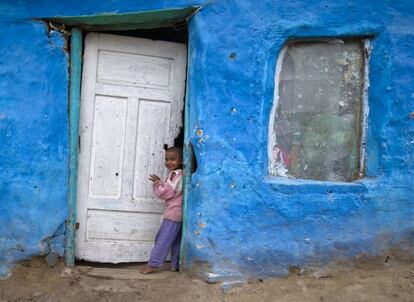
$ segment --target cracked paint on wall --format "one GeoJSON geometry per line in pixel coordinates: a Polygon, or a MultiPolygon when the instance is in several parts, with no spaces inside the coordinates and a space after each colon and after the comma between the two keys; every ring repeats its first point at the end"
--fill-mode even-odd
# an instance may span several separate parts
{"type": "Polygon", "coordinates": [[[414,219],[413,191],[414,145],[414,123],[410,115],[414,107],[414,33],[414,5],[408,1],[389,3],[346,1],[209,1],[205,7],[202,1],[122,1],[100,2],[92,0],[64,2],[44,1],[35,5],[24,1],[18,3],[1,0],[0,97],[0,197],[0,276],[5,277],[17,261],[51,252],[64,253],[63,226],[67,218],[68,130],[68,59],[64,49],[64,38],[54,32],[48,37],[46,27],[40,22],[32,22],[30,18],[95,15],[106,13],[124,13],[202,5],[201,9],[189,21],[189,40],[187,105],[189,118],[187,131],[197,159],[197,169],[191,178],[187,204],[184,255],[186,268],[194,272],[223,279],[227,276],[285,276],[290,266],[308,266],[321,265],[333,260],[351,258],[359,254],[380,255],[394,247],[408,254],[413,245],[414,219]],[[283,179],[268,176],[267,167],[268,126],[273,98],[276,61],[280,51],[288,39],[316,38],[369,37],[371,44],[368,102],[370,110],[367,119],[366,148],[366,178],[350,183],[283,179]]]}

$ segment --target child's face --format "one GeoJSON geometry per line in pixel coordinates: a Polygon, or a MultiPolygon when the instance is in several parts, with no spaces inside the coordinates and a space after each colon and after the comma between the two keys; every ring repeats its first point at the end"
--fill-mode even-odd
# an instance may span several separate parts
{"type": "Polygon", "coordinates": [[[165,166],[170,170],[175,170],[181,167],[181,159],[176,152],[172,151],[167,151],[165,155],[165,166]]]}

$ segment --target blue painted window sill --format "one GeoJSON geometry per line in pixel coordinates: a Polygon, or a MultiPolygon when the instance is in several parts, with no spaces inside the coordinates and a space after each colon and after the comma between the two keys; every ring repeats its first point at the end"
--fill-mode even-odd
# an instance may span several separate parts
{"type": "Polygon", "coordinates": [[[317,194],[338,193],[342,194],[351,193],[363,193],[367,191],[367,187],[364,183],[364,179],[352,182],[343,182],[321,181],[310,180],[292,179],[281,177],[274,177],[268,176],[263,179],[272,189],[278,192],[288,194],[300,193],[317,194]]]}

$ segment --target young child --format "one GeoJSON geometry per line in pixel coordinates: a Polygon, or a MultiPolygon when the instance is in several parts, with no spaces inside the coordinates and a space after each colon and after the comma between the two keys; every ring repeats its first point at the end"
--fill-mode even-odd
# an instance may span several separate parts
{"type": "Polygon", "coordinates": [[[155,244],[148,263],[140,272],[146,274],[154,272],[163,265],[169,251],[171,250],[171,270],[178,271],[179,267],[179,257],[181,238],[182,210],[182,150],[177,147],[171,147],[166,150],[165,157],[165,165],[169,171],[166,181],[162,181],[159,176],[152,174],[149,178],[153,183],[154,194],[159,198],[165,200],[166,205],[163,216],[163,220],[155,239],[155,244]]]}

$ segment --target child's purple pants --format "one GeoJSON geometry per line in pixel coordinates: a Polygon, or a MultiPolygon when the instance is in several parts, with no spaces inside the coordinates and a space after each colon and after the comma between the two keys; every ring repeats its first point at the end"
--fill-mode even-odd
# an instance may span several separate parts
{"type": "Polygon", "coordinates": [[[150,259],[148,263],[153,267],[161,267],[164,263],[164,262],[171,248],[171,266],[176,269],[180,268],[179,267],[179,256],[181,240],[181,222],[177,222],[167,219],[163,219],[160,228],[157,233],[155,240],[155,245],[151,253],[150,259]]]}

